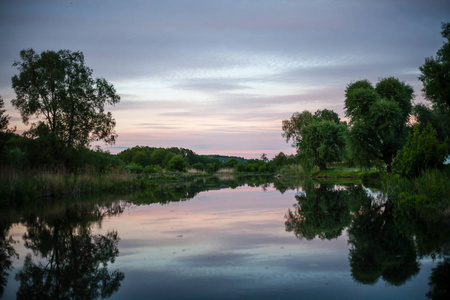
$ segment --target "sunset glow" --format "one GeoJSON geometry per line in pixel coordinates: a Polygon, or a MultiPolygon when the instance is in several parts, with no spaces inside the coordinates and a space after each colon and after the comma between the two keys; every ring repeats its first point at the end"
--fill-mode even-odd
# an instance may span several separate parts
{"type": "Polygon", "coordinates": [[[122,101],[115,107],[109,107],[117,123],[116,130],[119,137],[114,147],[102,146],[113,153],[138,145],[157,147],[182,147],[190,149],[199,154],[235,155],[250,158],[260,157],[263,152],[270,158],[282,151],[286,154],[295,153],[295,149],[281,137],[281,122],[297,111],[331,108],[344,118],[344,89],[350,82],[365,78],[375,83],[379,78],[394,76],[414,87],[417,102],[423,101],[418,67],[441,46],[440,23],[448,20],[450,8],[448,1],[387,1],[374,3],[357,1],[154,1],[81,1],[3,1],[0,5],[0,94],[3,98],[13,126],[17,126],[18,134],[27,129],[10,103],[15,96],[11,86],[11,77],[19,72],[12,65],[22,49],[33,48],[36,52],[64,49],[83,52],[87,66],[93,69],[95,77],[103,77],[113,84],[122,101]]]}

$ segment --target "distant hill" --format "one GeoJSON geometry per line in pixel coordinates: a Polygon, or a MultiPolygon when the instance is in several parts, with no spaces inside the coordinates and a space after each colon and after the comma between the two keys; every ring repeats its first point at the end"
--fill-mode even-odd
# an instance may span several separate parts
{"type": "Polygon", "coordinates": [[[246,159],[242,157],[231,156],[215,155],[200,155],[203,156],[208,157],[214,159],[216,159],[223,163],[225,163],[230,160],[232,159],[236,159],[239,163],[245,164],[247,160],[248,159],[246,159]]]}

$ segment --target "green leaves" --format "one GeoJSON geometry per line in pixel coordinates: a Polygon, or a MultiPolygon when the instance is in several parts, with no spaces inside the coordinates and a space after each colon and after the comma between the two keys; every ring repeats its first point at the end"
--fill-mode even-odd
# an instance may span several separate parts
{"type": "Polygon", "coordinates": [[[102,78],[92,79],[92,70],[84,65],[84,56],[82,52],[72,52],[68,50],[52,51],[45,51],[37,55],[33,49],[27,49],[20,52],[21,61],[16,61],[13,66],[17,67],[20,73],[12,77],[12,86],[16,93],[16,98],[11,103],[18,109],[25,124],[34,116],[38,119],[32,123],[29,130],[29,134],[42,138],[43,130],[36,132],[36,128],[47,127],[51,142],[51,146],[54,150],[54,159],[59,159],[67,149],[88,147],[91,142],[101,140],[113,145],[117,136],[114,130],[115,122],[110,112],[105,113],[104,106],[117,104],[121,100],[112,85],[102,78]]]}
{"type": "Polygon", "coordinates": [[[425,59],[425,63],[420,67],[421,75],[418,79],[422,81],[424,87],[423,90],[425,97],[432,102],[433,107],[443,112],[447,112],[447,117],[450,113],[450,23],[442,23],[442,36],[448,40],[443,45],[437,52],[437,57],[430,57],[425,59]]]}
{"type": "Polygon", "coordinates": [[[420,130],[419,126],[415,126],[413,134],[409,135],[407,142],[403,148],[396,155],[393,163],[394,171],[402,176],[411,178],[419,176],[425,170],[442,166],[445,159],[446,153],[445,144],[440,144],[437,138],[437,133],[429,123],[423,130],[420,130]]]}
{"type": "Polygon", "coordinates": [[[348,128],[343,124],[338,125],[334,122],[324,120],[326,121],[316,121],[304,127],[302,131],[302,139],[299,145],[299,154],[301,158],[311,160],[311,164],[319,166],[321,169],[325,169],[328,163],[341,161],[344,155],[345,143],[345,135],[348,128]]]}
{"type": "Polygon", "coordinates": [[[390,170],[393,157],[401,146],[406,132],[406,126],[412,107],[413,89],[408,85],[393,77],[380,79],[375,88],[366,80],[358,81],[349,85],[346,90],[346,98],[345,103],[346,115],[351,118],[350,125],[349,143],[348,148],[352,159],[361,166],[366,167],[370,167],[376,160],[381,159],[386,165],[388,170],[390,170]]]}
{"type": "Polygon", "coordinates": [[[310,111],[297,112],[293,114],[290,120],[284,120],[282,126],[283,132],[282,136],[286,139],[287,143],[291,138],[294,142],[294,146],[298,147],[298,152],[302,161],[302,167],[306,170],[310,170],[316,165],[322,168],[326,168],[327,163],[339,161],[342,159],[345,146],[345,140],[343,132],[347,130],[346,125],[340,123],[338,114],[331,110],[326,109],[322,110],[317,110],[313,115],[310,111]]]}

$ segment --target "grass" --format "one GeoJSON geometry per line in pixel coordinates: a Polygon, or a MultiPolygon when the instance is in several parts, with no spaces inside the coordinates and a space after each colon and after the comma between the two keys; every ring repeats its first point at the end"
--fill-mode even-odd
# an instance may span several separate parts
{"type": "Polygon", "coordinates": [[[292,164],[294,165],[290,165],[282,167],[278,172],[277,178],[278,177],[303,177],[305,178],[310,176],[310,173],[304,170],[301,165],[297,164],[292,164]]]}
{"type": "Polygon", "coordinates": [[[0,200],[8,202],[14,200],[22,200],[35,199],[44,197],[67,196],[65,195],[77,196],[84,194],[92,194],[102,192],[111,192],[140,189],[142,186],[142,179],[133,174],[117,170],[102,174],[93,173],[75,174],[67,174],[63,172],[33,171],[24,172],[13,168],[3,167],[0,171],[0,200]]]}
{"type": "Polygon", "coordinates": [[[333,167],[335,168],[330,168],[326,170],[320,170],[313,173],[311,177],[318,179],[347,179],[351,181],[351,179],[359,179],[364,181],[378,178],[380,174],[380,171],[375,169],[370,169],[366,170],[357,168],[333,167]]]}

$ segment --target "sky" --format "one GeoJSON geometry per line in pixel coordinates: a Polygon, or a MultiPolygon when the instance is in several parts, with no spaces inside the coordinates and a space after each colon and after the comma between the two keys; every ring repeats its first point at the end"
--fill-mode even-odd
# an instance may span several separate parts
{"type": "Polygon", "coordinates": [[[282,138],[281,120],[290,118],[294,112],[306,110],[333,109],[344,119],[344,90],[349,83],[363,79],[376,83],[381,78],[393,76],[412,86],[415,91],[415,103],[423,102],[419,67],[442,46],[441,22],[450,22],[450,1],[384,0],[320,0],[316,1],[290,0],[173,0],[136,1],[106,0],[1,0],[0,8],[0,91],[12,124],[19,134],[28,127],[21,123],[20,115],[9,103],[15,97],[10,78],[19,72],[12,65],[23,49],[33,48],[37,52],[65,49],[84,52],[86,65],[93,70],[93,77],[101,77],[113,84],[121,100],[117,105],[105,108],[115,117],[118,140],[112,148],[101,144],[103,149],[116,153],[136,145],[156,147],[181,147],[190,149],[199,154],[219,154],[258,159],[264,152],[270,158],[279,153],[293,154],[296,150],[282,138]]]}

